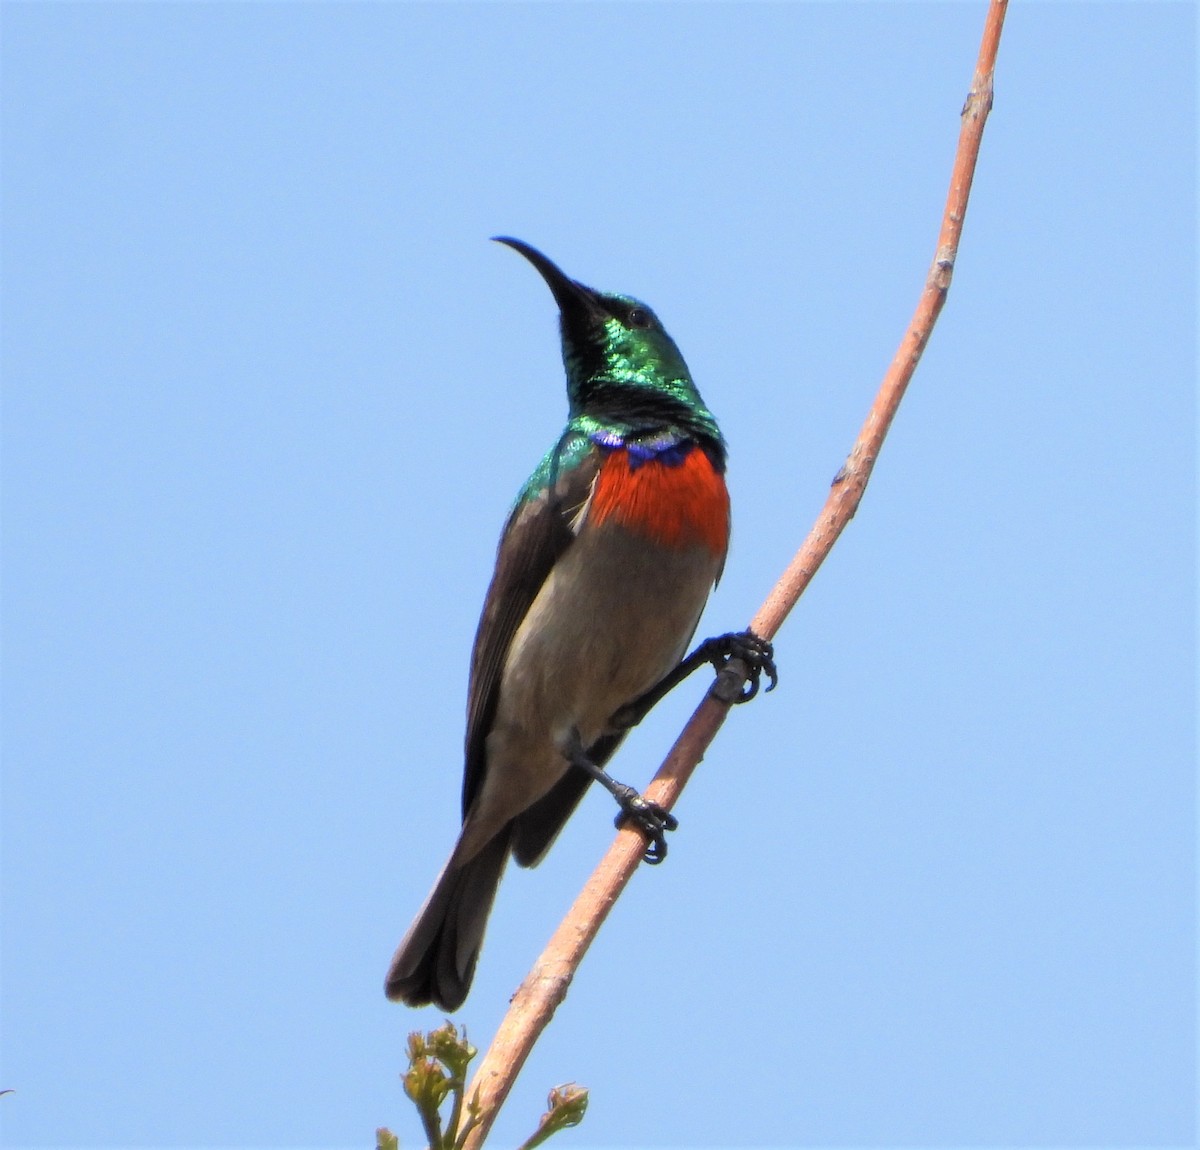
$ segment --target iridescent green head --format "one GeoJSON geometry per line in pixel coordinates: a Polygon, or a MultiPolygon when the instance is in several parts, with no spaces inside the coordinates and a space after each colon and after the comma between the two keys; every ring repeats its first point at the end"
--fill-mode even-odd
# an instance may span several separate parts
{"type": "Polygon", "coordinates": [[[723,453],[723,442],[714,417],[704,404],[679,350],[648,305],[625,295],[600,293],[571,279],[540,251],[512,237],[493,237],[527,257],[549,286],[560,309],[563,354],[571,420],[593,421],[624,431],[674,428],[702,439],[723,453]]]}

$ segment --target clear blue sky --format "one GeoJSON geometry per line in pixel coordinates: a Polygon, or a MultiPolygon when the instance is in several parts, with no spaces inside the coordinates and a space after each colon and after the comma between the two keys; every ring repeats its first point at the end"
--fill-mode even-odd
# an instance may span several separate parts
{"type": "MultiPolygon", "coordinates": [[[[385,1002],[382,974],[456,833],[467,659],[500,528],[515,490],[557,433],[565,408],[552,299],[530,266],[486,237],[505,232],[535,243],[585,283],[646,298],[676,338],[730,442],[735,548],[701,630],[744,626],[811,524],[909,318],[931,257],[984,4],[3,4],[4,756],[3,819],[3,1137],[5,1146],[370,1146],[377,1124],[423,1144],[398,1080],[407,1031],[441,1021],[385,1002]]],[[[1190,1146],[1195,1135],[1195,633],[1196,9],[1188,3],[1014,5],[1001,49],[996,95],[950,300],[856,519],[778,639],[779,691],[732,716],[683,799],[668,865],[636,875],[510,1100],[494,1144],[511,1147],[534,1124],[549,1086],[574,1079],[593,1091],[589,1118],[561,1146],[1190,1146]]],[[[509,871],[463,1020],[480,1045],[612,834],[610,802],[593,795],[540,870],[509,871]]],[[[695,682],[648,721],[613,764],[618,777],[643,784],[704,688],[695,682]]]]}

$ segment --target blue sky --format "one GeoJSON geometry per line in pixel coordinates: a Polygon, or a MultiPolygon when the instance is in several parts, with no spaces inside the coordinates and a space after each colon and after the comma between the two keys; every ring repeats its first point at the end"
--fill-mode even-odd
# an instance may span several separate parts
{"type": "MultiPolygon", "coordinates": [[[[383,970],[456,834],[467,659],[499,532],[513,494],[558,431],[565,408],[552,298],[531,268],[486,237],[511,233],[539,246],[582,282],[649,300],[681,347],[730,444],[735,545],[702,631],[744,626],[808,529],[910,316],[931,257],[984,4],[4,4],[3,9],[3,1038],[0,1112],[5,1146],[366,1146],[384,1124],[413,1147],[421,1134],[398,1083],[407,1031],[441,1021],[385,1002],[383,970]]],[[[668,865],[635,876],[507,1104],[494,1144],[513,1145],[532,1127],[552,1084],[578,1080],[593,1091],[588,1119],[561,1146],[1172,1146],[1195,1140],[1195,8],[1186,4],[1014,4],[1000,51],[997,90],[950,299],[855,520],[779,637],[780,689],[732,716],[683,799],[668,865]]],[[[609,800],[592,795],[541,869],[508,873],[463,1020],[479,1045],[612,835],[609,800]]],[[[643,784],[704,688],[682,688],[625,745],[614,773],[643,784]]]]}

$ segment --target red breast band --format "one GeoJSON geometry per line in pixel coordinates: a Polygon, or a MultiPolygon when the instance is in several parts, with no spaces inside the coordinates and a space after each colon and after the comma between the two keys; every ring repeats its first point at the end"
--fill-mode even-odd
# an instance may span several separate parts
{"type": "Polygon", "coordinates": [[[682,459],[666,463],[656,459],[641,460],[631,468],[628,450],[623,447],[609,451],[598,473],[588,516],[596,526],[611,518],[628,529],[644,535],[661,544],[678,548],[696,544],[704,545],[717,557],[723,557],[728,547],[730,519],[729,497],[725,482],[703,450],[693,446],[682,459]]]}

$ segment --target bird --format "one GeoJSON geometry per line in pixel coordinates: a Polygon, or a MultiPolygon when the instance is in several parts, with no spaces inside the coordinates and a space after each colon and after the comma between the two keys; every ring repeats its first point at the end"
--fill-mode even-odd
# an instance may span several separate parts
{"type": "Polygon", "coordinates": [[[628,295],[601,293],[572,279],[538,249],[508,235],[493,239],[521,254],[541,274],[558,307],[569,411],[565,429],[521,489],[503,530],[473,649],[469,675],[461,831],[449,858],[393,957],[385,982],[386,997],[415,1007],[433,1003],[448,1012],[460,1008],[470,989],[493,901],[509,857],[526,868],[540,862],[594,779],[606,787],[619,803],[618,826],[630,821],[646,835],[645,861],[658,864],[667,855],[665,832],[676,828],[675,818],[602,769],[630,727],[687,674],[708,662],[719,670],[739,658],[747,686],[732,702],[752,697],[765,670],[773,688],[776,675],[770,644],[749,631],[719,636],[684,658],[708,597],[723,571],[730,537],[730,501],[725,479],[727,445],[677,346],[648,305],[628,295]]]}

